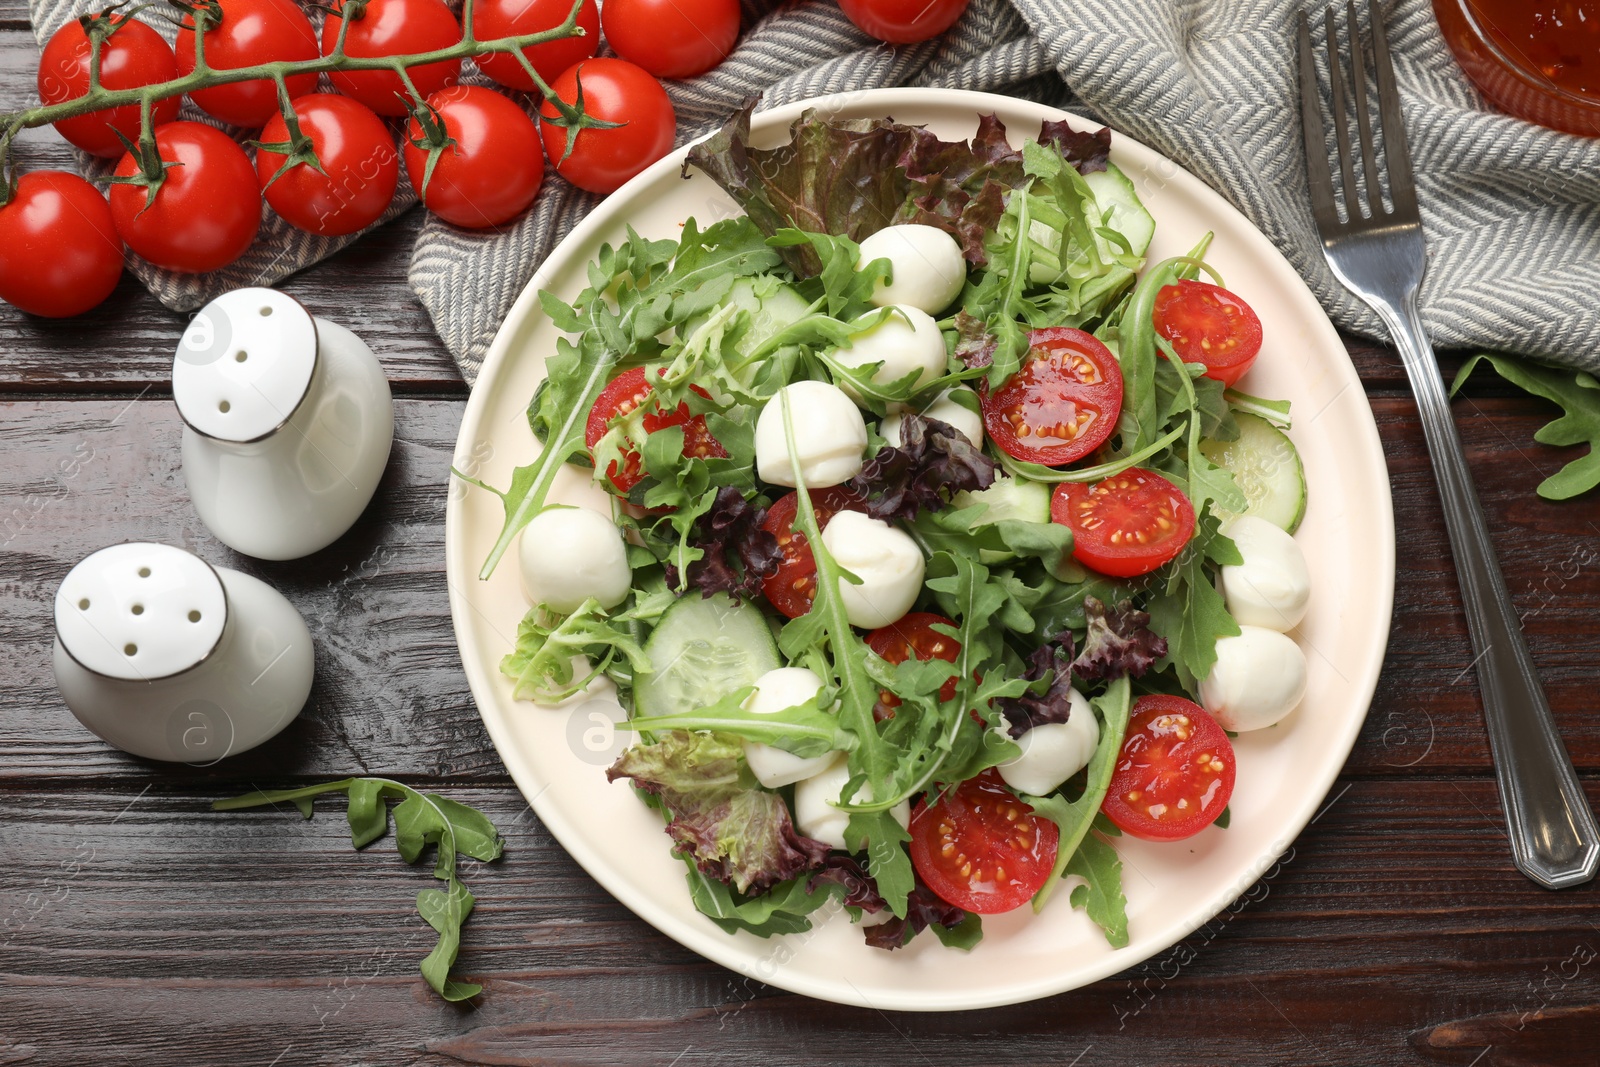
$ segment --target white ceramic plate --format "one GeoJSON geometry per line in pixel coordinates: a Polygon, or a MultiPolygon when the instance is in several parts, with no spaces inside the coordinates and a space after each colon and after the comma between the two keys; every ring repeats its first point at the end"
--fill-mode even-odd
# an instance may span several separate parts
{"type": "MultiPolygon", "coordinates": [[[[497,668],[526,609],[513,550],[488,582],[476,575],[503,522],[497,497],[455,484],[447,507],[446,553],[451,605],[461,655],[479,711],[503,760],[544,824],[590,875],[644,920],[697,953],[764,982],[813,997],[882,1009],[955,1010],[1018,1002],[1068,990],[1124,970],[1173,945],[1244,893],[1289,845],[1317,811],[1351,749],[1370,702],[1387,642],[1393,591],[1393,522],[1385,461],[1366,396],[1333,327],[1296,273],[1266,238],[1214,191],[1164,157],[1118,134],[1112,157],[1131,178],[1158,224],[1150,261],[1186,252],[1207,229],[1217,234],[1208,258],[1261,315],[1266,339],[1263,354],[1240,388],[1293,401],[1295,441],[1304,461],[1311,499],[1298,538],[1311,565],[1314,587],[1309,615],[1295,635],[1308,654],[1310,675],[1305,705],[1278,727],[1240,736],[1231,829],[1210,828],[1184,843],[1159,845],[1120,838],[1131,943],[1112,951],[1099,930],[1059,892],[1041,916],[1026,909],[984,920],[984,941],[968,955],[944,948],[929,935],[894,953],[871,949],[842,915],[830,917],[810,933],[767,940],[725,933],[694,910],[658,815],[637,801],[625,781],[608,785],[603,770],[627,740],[605,728],[614,700],[579,698],[556,710],[516,701],[497,668]]],[[[681,149],[616,192],[574,230],[536,274],[500,329],[467,407],[454,460],[456,467],[498,486],[536,453],[524,413],[557,336],[535,298],[541,286],[570,301],[585,286],[585,267],[604,242],[619,242],[629,224],[648,238],[675,238],[690,215],[705,223],[737,211],[730,199],[701,174],[680,179],[681,149]]],[[[1016,143],[1062,113],[1029,102],[956,90],[870,91],[810,102],[825,111],[926,125],[945,138],[970,136],[980,113],[997,112],[1016,143]]],[[[764,146],[782,143],[802,104],[757,115],[752,137],[764,146]]],[[[577,471],[569,470],[551,499],[605,498],[577,471]]]]}

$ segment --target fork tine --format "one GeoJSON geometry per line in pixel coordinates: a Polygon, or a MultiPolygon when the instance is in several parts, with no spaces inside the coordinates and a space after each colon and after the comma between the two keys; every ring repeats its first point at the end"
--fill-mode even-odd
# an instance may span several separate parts
{"type": "Polygon", "coordinates": [[[1354,0],[1347,0],[1348,24],[1350,28],[1352,75],[1359,135],[1359,143],[1366,183],[1367,199],[1371,215],[1375,217],[1385,214],[1376,159],[1376,143],[1373,137],[1370,121],[1364,56],[1365,48],[1359,32],[1354,0]]]}
{"type": "Polygon", "coordinates": [[[1418,213],[1412,169],[1409,160],[1400,101],[1394,78],[1382,15],[1369,1],[1369,12],[1371,17],[1377,86],[1387,168],[1390,181],[1390,193],[1396,214],[1405,214],[1415,218],[1418,213]]]}
{"type": "Polygon", "coordinates": [[[1340,225],[1337,215],[1331,174],[1327,157],[1326,134],[1321,112],[1321,97],[1307,15],[1302,9],[1299,14],[1299,70],[1301,89],[1302,122],[1309,187],[1315,220],[1320,232],[1330,233],[1340,225]]]}
{"type": "Polygon", "coordinates": [[[1348,122],[1344,101],[1346,92],[1343,64],[1339,50],[1339,40],[1331,6],[1325,10],[1325,23],[1330,71],[1331,106],[1345,198],[1347,219],[1352,223],[1361,220],[1364,216],[1352,164],[1348,122]]]}

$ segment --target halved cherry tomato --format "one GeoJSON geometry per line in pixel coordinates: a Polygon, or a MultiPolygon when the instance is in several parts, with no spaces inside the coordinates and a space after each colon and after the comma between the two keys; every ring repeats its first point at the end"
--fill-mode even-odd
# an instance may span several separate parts
{"type": "MultiPolygon", "coordinates": [[[[587,420],[585,436],[587,446],[592,449],[607,432],[612,421],[637,409],[650,395],[652,388],[646,381],[644,368],[635,368],[625,372],[609,383],[595,401],[587,420]]],[[[702,415],[691,416],[686,401],[673,413],[662,412],[653,407],[642,418],[643,427],[648,434],[674,425],[684,427],[684,453],[702,458],[727,458],[727,452],[710,432],[702,415]]],[[[625,495],[644,478],[641,454],[631,449],[624,454],[624,465],[620,471],[615,461],[610,464],[606,474],[619,493],[625,495]]],[[[691,386],[701,397],[709,396],[702,389],[691,386]]]]}
{"type": "Polygon", "coordinates": [[[1057,486],[1051,500],[1051,519],[1072,529],[1074,536],[1073,557],[1084,566],[1111,577],[1131,577],[1151,572],[1176,556],[1192,537],[1196,517],[1190,501],[1173,484],[1154,472],[1133,468],[1094,484],[1064,483],[1057,486]]]}
{"type": "Polygon", "coordinates": [[[1038,816],[1003,784],[997,773],[991,770],[961,784],[930,806],[925,799],[919,802],[910,821],[910,853],[918,876],[943,900],[978,915],[1011,911],[1030,900],[1049,878],[1057,855],[1060,833],[1055,823],[1038,816]]]}
{"type": "MultiPolygon", "coordinates": [[[[893,665],[897,665],[912,657],[924,661],[936,658],[954,663],[962,646],[955,638],[932,629],[933,623],[955,627],[953,620],[930,612],[911,612],[894,622],[871,632],[865,640],[870,649],[893,665]]],[[[878,705],[874,709],[875,719],[890,718],[902,701],[889,690],[880,690],[878,705]]],[[[951,677],[939,690],[940,701],[947,701],[955,697],[956,677],[951,677]]]]}
{"type": "Polygon", "coordinates": [[[1185,362],[1202,363],[1207,367],[1206,376],[1231,386],[1250,369],[1262,346],[1262,328],[1259,318],[1248,304],[1230,291],[1210,283],[1191,280],[1184,280],[1162,288],[1157,294],[1154,312],[1154,324],[1157,332],[1171,342],[1173,348],[1185,362]]]}
{"type": "MultiPolygon", "coordinates": [[[[178,75],[178,66],[171,47],[153,28],[126,15],[110,15],[108,25],[114,27],[101,49],[100,84],[107,89],[127,89],[174,80],[178,75]]],[[[90,80],[91,46],[87,32],[77,19],[66,22],[48,39],[41,56],[37,82],[41,103],[53,104],[87,95],[90,80]]],[[[77,147],[96,156],[117,159],[127,150],[113,130],[137,141],[140,131],[140,106],[129,104],[58,121],[53,125],[64,138],[77,147]]],[[[157,101],[151,110],[154,126],[177,119],[181,97],[174,96],[157,101]]]]}
{"type": "Polygon", "coordinates": [[[1224,729],[1200,706],[1179,696],[1157,694],[1141,697],[1134,705],[1118,762],[1101,811],[1124,832],[1146,840],[1169,841],[1186,838],[1211,825],[1228,805],[1236,775],[1235,755],[1224,729]]]}
{"type": "MultiPolygon", "coordinates": [[[[221,23],[209,25],[204,35],[206,64],[217,70],[254,66],[268,62],[314,60],[320,56],[317,35],[306,15],[294,0],[221,0],[221,23]]],[[[252,129],[262,127],[279,109],[276,84],[269,78],[222,84],[189,94],[198,108],[224,122],[252,129]]],[[[180,74],[189,75],[196,65],[193,16],[186,17],[176,39],[175,52],[180,74]]],[[[291,99],[316,91],[317,73],[290,75],[285,81],[291,99]]]]}
{"type": "Polygon", "coordinates": [[[1117,422],[1123,398],[1123,378],[1116,357],[1093,335],[1073,328],[1057,327],[1031,331],[1030,352],[1021,369],[996,390],[983,392],[981,402],[985,426],[995,444],[1016,459],[1053,466],[1068,464],[1092,452],[1111,435],[1117,422]]]}
{"type": "MultiPolygon", "coordinates": [[[[816,592],[816,563],[804,533],[793,528],[798,505],[797,494],[792,492],[777,500],[769,510],[762,526],[777,539],[783,558],[776,573],[763,581],[763,590],[770,603],[787,617],[796,618],[810,611],[816,592]]],[[[862,510],[865,502],[846,489],[836,486],[809,491],[819,530],[824,529],[833,516],[842,510],[862,510]]]]}

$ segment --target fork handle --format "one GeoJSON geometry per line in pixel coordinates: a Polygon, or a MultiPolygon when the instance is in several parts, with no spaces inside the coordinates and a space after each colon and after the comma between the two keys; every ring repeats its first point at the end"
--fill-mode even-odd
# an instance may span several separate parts
{"type": "Polygon", "coordinates": [[[1489,741],[1516,866],[1532,880],[1552,890],[1580,884],[1592,878],[1600,861],[1600,830],[1560,738],[1499,567],[1443,385],[1441,374],[1419,315],[1413,289],[1398,308],[1374,303],[1400,352],[1417,401],[1443,505],[1473,648],[1489,741]]]}

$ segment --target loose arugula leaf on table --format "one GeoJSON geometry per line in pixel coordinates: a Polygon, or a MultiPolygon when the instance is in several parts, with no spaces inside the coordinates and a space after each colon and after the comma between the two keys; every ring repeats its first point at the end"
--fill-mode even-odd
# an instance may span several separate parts
{"type": "Polygon", "coordinates": [[[1060,792],[1045,798],[1023,795],[1022,799],[1033,808],[1035,813],[1057,824],[1059,831],[1058,854],[1052,874],[1032,900],[1035,912],[1041,910],[1059,879],[1087,836],[1108,790],[1127,728],[1131,703],[1131,692],[1129,679],[1125,676],[1109,682],[1105,691],[1090,702],[1101,719],[1100,739],[1087,769],[1084,790],[1075,800],[1068,800],[1060,792]]]}
{"type": "Polygon", "coordinates": [[[590,285],[570,306],[545,290],[540,293],[541,307],[559,329],[578,337],[560,339],[546,362],[547,383],[539,390],[529,413],[530,425],[543,447],[534,462],[515,469],[508,489],[500,490],[456,470],[454,475],[500,496],[506,514],[503,529],[479,573],[486,580],[524,526],[544,507],[550,489],[563,463],[582,453],[586,418],[596,398],[624,362],[657,358],[666,350],[658,335],[685,322],[692,308],[681,299],[706,287],[727,289],[736,278],[765,272],[778,264],[777,256],[747,218],[720,221],[701,233],[691,219],[679,241],[646,241],[630,229],[627,240],[617,247],[605,246],[589,270],[590,285]]]}
{"type": "Polygon", "coordinates": [[[1591,373],[1556,368],[1499,354],[1486,353],[1471,357],[1457,374],[1451,387],[1451,396],[1456,395],[1479,363],[1486,362],[1504,378],[1527,392],[1554,402],[1563,409],[1564,415],[1540,428],[1533,436],[1536,442],[1555,446],[1587,444],[1591,450],[1540,483],[1537,489],[1538,495],[1551,500],[1566,500],[1600,486],[1600,383],[1591,373]]]}
{"type": "Polygon", "coordinates": [[[408,864],[415,864],[431,846],[436,849],[435,878],[446,882],[446,889],[424,889],[417,896],[417,910],[439,936],[436,946],[421,963],[421,972],[431,987],[447,1001],[467,1000],[481,992],[481,986],[452,979],[449,973],[459,951],[461,928],[474,907],[475,899],[456,875],[459,854],[489,863],[501,858],[504,842],[487,816],[473,808],[434,793],[424,794],[391,779],[362,777],[288,790],[262,790],[212,803],[214,811],[233,811],[288,802],[294,804],[305,818],[311,818],[313,797],[338,792],[347,795],[347,817],[354,847],[361,849],[383,835],[393,820],[397,850],[408,864]],[[391,799],[400,801],[391,811],[385,803],[391,799]]]}

